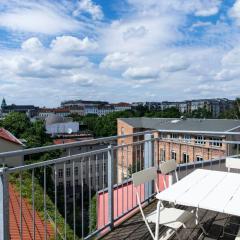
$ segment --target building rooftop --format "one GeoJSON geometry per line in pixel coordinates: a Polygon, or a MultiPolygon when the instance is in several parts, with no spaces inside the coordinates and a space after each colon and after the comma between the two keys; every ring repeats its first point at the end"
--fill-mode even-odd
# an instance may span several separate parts
{"type": "MultiPolygon", "coordinates": [[[[28,201],[24,198],[22,198],[22,213],[23,239],[25,240],[40,239],[44,239],[45,232],[44,231],[44,220],[39,216],[38,212],[35,212],[35,237],[34,239],[33,228],[33,224],[32,220],[33,218],[32,214],[33,212],[32,205],[28,203],[28,201]]],[[[19,239],[21,238],[20,229],[20,216],[19,212],[20,206],[20,196],[13,185],[9,184],[9,222],[10,227],[9,231],[10,235],[10,239],[15,240],[15,239],[19,239]]],[[[47,226],[47,236],[50,240],[54,237],[54,233],[53,226],[48,223],[47,226]]]]}
{"type": "Polygon", "coordinates": [[[1,138],[7,141],[20,145],[24,145],[23,143],[12,134],[10,132],[3,128],[0,128],[0,138],[1,138]]]}
{"type": "Polygon", "coordinates": [[[207,131],[224,132],[228,132],[238,127],[240,127],[240,120],[224,119],[196,119],[188,118],[190,119],[157,118],[149,118],[144,117],[140,118],[121,118],[119,119],[136,128],[152,129],[161,130],[168,130],[191,131],[207,131]]]}

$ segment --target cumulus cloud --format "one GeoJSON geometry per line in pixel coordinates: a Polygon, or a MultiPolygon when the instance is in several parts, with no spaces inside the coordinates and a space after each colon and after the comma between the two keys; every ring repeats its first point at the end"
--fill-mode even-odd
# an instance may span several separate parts
{"type": "Polygon", "coordinates": [[[96,20],[101,20],[104,16],[104,15],[102,11],[101,6],[96,4],[91,1],[93,0],[79,0],[77,9],[72,13],[76,16],[82,13],[86,13],[90,14],[93,19],[96,20]]]}
{"type": "Polygon", "coordinates": [[[80,39],[76,37],[68,36],[60,36],[62,37],[58,37],[52,41],[51,46],[52,50],[55,51],[63,53],[68,53],[75,54],[79,52],[85,51],[89,51],[94,50],[97,48],[97,43],[93,41],[89,40],[89,38],[87,37],[80,39]]]}
{"type": "Polygon", "coordinates": [[[124,52],[115,52],[113,53],[109,53],[111,54],[106,55],[100,64],[101,69],[102,68],[111,69],[119,69],[127,66],[136,62],[137,60],[137,56],[133,55],[135,54],[131,54],[124,52]]]}
{"type": "Polygon", "coordinates": [[[157,78],[159,73],[155,70],[149,67],[130,67],[123,73],[123,77],[128,78],[134,79],[137,80],[152,79],[157,78]]]}
{"type": "Polygon", "coordinates": [[[41,42],[38,38],[34,37],[30,38],[23,42],[21,46],[22,49],[28,51],[33,51],[33,52],[42,50],[43,48],[43,46],[41,42]]]}
{"type": "Polygon", "coordinates": [[[236,1],[231,9],[230,8],[229,15],[235,19],[237,24],[240,25],[240,0],[236,0],[236,1]]]}

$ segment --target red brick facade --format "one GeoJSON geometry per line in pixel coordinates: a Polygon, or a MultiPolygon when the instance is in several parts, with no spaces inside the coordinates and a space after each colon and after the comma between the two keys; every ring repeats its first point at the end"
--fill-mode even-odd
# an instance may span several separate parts
{"type": "MultiPolygon", "coordinates": [[[[168,160],[174,158],[177,163],[185,163],[189,162],[214,159],[225,156],[226,152],[231,150],[227,149],[226,144],[222,143],[218,146],[212,144],[207,140],[224,140],[226,137],[222,137],[204,136],[203,140],[197,138],[201,135],[190,135],[178,134],[173,136],[169,130],[169,133],[154,133],[154,137],[162,137],[163,139],[154,142],[154,150],[153,157],[155,161],[168,160]],[[172,138],[176,136],[176,139],[172,138]]],[[[129,173],[141,170],[141,165],[143,164],[144,154],[143,152],[144,148],[144,143],[132,146],[135,141],[135,143],[144,139],[144,136],[137,137],[118,138],[118,145],[122,145],[122,147],[118,149],[117,156],[117,178],[119,183],[126,178],[129,173]],[[132,144],[129,147],[128,144],[132,144]]],[[[118,119],[117,128],[118,126],[118,136],[122,135],[126,135],[148,130],[149,129],[145,129],[135,128],[128,124],[121,119],[118,119]]]]}

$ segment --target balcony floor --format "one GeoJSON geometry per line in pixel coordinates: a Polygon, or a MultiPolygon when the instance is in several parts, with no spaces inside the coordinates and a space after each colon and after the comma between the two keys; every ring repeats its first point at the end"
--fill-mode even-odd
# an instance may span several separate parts
{"type": "MultiPolygon", "coordinates": [[[[236,225],[240,223],[240,218],[234,217],[227,218],[227,215],[205,210],[199,210],[199,220],[203,223],[204,227],[208,233],[208,236],[204,236],[201,230],[198,226],[196,226],[194,220],[190,220],[186,225],[188,229],[179,229],[179,234],[182,240],[192,239],[199,239],[210,240],[215,239],[230,240],[234,240],[236,235],[238,231],[238,225],[236,225]],[[225,231],[231,234],[225,234],[221,238],[222,232],[222,227],[226,222],[228,223],[225,228],[225,231]]],[[[126,239],[130,240],[137,239],[148,240],[152,239],[149,233],[140,213],[137,213],[132,217],[127,220],[118,226],[112,231],[102,238],[108,240],[115,240],[126,239]]],[[[144,212],[149,213],[156,209],[156,201],[155,201],[145,207],[144,212]]],[[[165,235],[167,228],[161,226],[160,231],[160,237],[165,235]]],[[[175,234],[173,234],[168,238],[161,238],[164,239],[177,239],[175,234]]],[[[153,223],[151,225],[153,232],[155,227],[153,223]]],[[[188,209],[189,211],[192,209],[188,209]]]]}

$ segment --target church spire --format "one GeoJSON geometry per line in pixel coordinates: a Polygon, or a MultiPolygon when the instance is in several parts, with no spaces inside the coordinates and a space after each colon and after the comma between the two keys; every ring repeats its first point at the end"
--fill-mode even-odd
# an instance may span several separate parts
{"type": "Polygon", "coordinates": [[[1,106],[2,109],[7,106],[5,98],[3,98],[1,106]]]}

